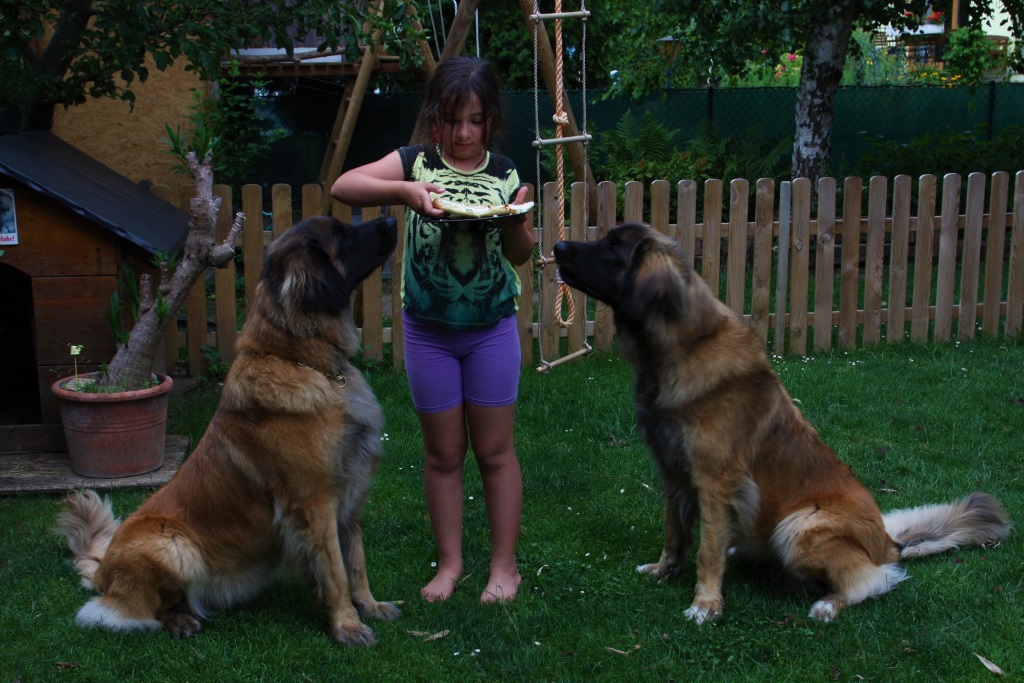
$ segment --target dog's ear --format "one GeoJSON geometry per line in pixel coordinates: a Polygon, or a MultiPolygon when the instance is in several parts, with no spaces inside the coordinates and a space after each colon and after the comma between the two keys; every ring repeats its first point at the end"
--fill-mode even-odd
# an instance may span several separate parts
{"type": "Polygon", "coordinates": [[[339,311],[349,307],[352,290],[344,274],[340,272],[328,253],[320,243],[318,239],[314,239],[315,245],[311,244],[309,250],[309,256],[312,263],[302,295],[303,304],[308,308],[326,311],[339,311]]]}
{"type": "Polygon", "coordinates": [[[661,318],[676,319],[682,318],[686,313],[688,286],[682,252],[676,243],[664,237],[647,237],[637,246],[632,259],[633,277],[633,290],[626,298],[626,308],[630,315],[638,319],[649,318],[653,315],[661,318]]]}

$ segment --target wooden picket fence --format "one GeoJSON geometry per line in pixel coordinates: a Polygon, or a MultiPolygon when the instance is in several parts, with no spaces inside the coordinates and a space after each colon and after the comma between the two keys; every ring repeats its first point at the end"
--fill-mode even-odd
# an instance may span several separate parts
{"type": "MultiPolygon", "coordinates": [[[[565,207],[566,226],[559,231],[558,186],[544,185],[539,240],[544,256],[517,269],[524,286],[518,314],[523,366],[552,367],[568,354],[613,348],[614,327],[610,310],[572,290],[575,319],[565,327],[567,304],[562,298],[550,247],[560,239],[597,239],[617,223],[643,220],[678,241],[697,269],[728,306],[742,316],[775,355],[791,355],[886,342],[970,339],[979,331],[990,336],[1020,337],[1024,312],[1024,171],[1019,171],[1011,189],[1009,173],[970,173],[962,202],[962,175],[908,177],[867,179],[848,177],[840,188],[835,178],[821,178],[816,189],[806,178],[777,184],[768,178],[756,181],[752,198],[749,180],[737,179],[728,184],[728,220],[724,220],[726,183],[709,179],[701,187],[693,180],[656,181],[648,188],[637,182],[625,183],[623,206],[618,206],[616,184],[601,181],[589,198],[580,182],[570,186],[565,207]],[[673,189],[676,201],[674,221],[670,209],[673,189]]],[[[187,303],[185,331],[170,329],[166,345],[168,366],[175,365],[181,348],[188,348],[188,370],[194,376],[206,373],[202,346],[215,346],[224,362],[231,362],[237,329],[234,264],[213,272],[213,303],[200,282],[187,303]]],[[[263,189],[257,185],[244,186],[239,204],[247,219],[240,240],[247,302],[258,280],[265,245],[299,218],[321,213],[321,190],[316,184],[303,186],[297,202],[289,185],[271,187],[269,216],[265,216],[263,189]]],[[[393,288],[379,270],[364,282],[356,297],[365,360],[382,360],[389,345],[393,364],[402,364],[401,306],[397,294],[403,243],[402,239],[392,258],[393,288]]],[[[351,223],[352,208],[333,202],[331,215],[351,223]]],[[[219,234],[227,235],[232,212],[222,210],[219,234]]],[[[225,206],[232,206],[230,187],[216,186],[225,206]]],[[[380,209],[363,208],[361,221],[381,215],[380,209]]],[[[388,208],[403,226],[405,207],[388,208]]],[[[170,200],[185,202],[160,186],[154,189],[170,200]]]]}

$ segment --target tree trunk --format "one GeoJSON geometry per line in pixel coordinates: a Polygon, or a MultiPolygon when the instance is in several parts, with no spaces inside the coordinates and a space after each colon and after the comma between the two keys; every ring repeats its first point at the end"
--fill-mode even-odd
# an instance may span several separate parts
{"type": "Polygon", "coordinates": [[[851,3],[847,2],[832,7],[827,20],[816,25],[807,40],[796,101],[795,121],[796,125],[792,162],[793,177],[807,177],[815,184],[828,169],[831,146],[831,135],[835,110],[835,98],[841,79],[853,27],[854,12],[851,3]]]}
{"type": "Polygon", "coordinates": [[[140,313],[127,343],[118,348],[100,384],[130,389],[142,388],[150,378],[153,360],[168,325],[175,321],[177,313],[193,286],[203,275],[208,267],[225,267],[234,257],[234,243],[242,227],[243,214],[237,214],[231,229],[223,243],[216,245],[216,222],[221,200],[213,195],[212,155],[207,154],[202,163],[198,162],[194,153],[188,153],[187,162],[196,184],[196,196],[191,203],[191,217],[184,253],[169,283],[166,270],[162,268],[158,296],[153,296],[148,276],[143,276],[140,288],[140,313]]]}

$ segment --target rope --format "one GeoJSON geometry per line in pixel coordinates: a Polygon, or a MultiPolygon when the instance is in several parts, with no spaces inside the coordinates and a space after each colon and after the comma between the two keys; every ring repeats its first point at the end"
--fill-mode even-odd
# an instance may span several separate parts
{"type": "MultiPolygon", "coordinates": [[[[555,20],[556,98],[553,120],[556,124],[555,138],[565,137],[563,133],[568,126],[568,116],[564,110],[563,89],[563,48],[562,19],[558,16],[555,20]]],[[[566,329],[573,324],[575,316],[575,307],[569,286],[564,282],[556,270],[556,281],[557,287],[555,303],[558,325],[566,329]],[[563,303],[565,303],[568,313],[567,317],[563,317],[563,303]]],[[[560,142],[556,147],[556,165],[558,189],[558,223],[560,240],[566,240],[564,161],[563,154],[563,146],[560,142]]],[[[559,15],[562,11],[562,0],[555,0],[554,12],[559,15]]]]}

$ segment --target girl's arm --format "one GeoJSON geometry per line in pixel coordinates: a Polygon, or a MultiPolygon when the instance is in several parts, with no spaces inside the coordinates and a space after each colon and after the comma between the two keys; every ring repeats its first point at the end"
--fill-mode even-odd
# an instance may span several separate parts
{"type": "MultiPolygon", "coordinates": [[[[532,257],[535,239],[530,211],[519,217],[504,219],[500,222],[502,226],[502,246],[503,254],[507,260],[515,266],[521,265],[532,257]]],[[[513,203],[522,203],[526,200],[528,188],[524,186],[519,189],[513,203]]]]}
{"type": "Polygon", "coordinates": [[[333,184],[330,192],[332,197],[351,206],[367,206],[403,204],[424,215],[436,218],[444,217],[444,212],[432,206],[430,194],[444,192],[444,188],[431,183],[406,180],[401,158],[398,151],[394,151],[376,161],[348,171],[340,176],[333,184]]]}

